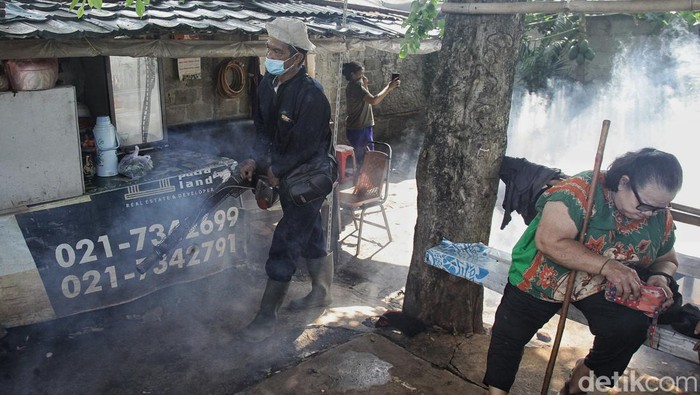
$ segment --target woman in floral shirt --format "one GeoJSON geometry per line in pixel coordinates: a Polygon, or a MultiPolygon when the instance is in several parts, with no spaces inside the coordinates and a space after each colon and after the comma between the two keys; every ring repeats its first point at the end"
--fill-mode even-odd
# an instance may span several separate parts
{"type": "MultiPolygon", "coordinates": [[[[682,182],[682,168],[673,155],[651,148],[646,148],[636,152],[630,152],[616,159],[607,170],[599,175],[600,187],[596,189],[592,211],[584,243],[579,242],[592,175],[591,171],[581,173],[556,185],[545,192],[537,202],[538,215],[530,224],[513,249],[509,280],[497,311],[490,345],[484,382],[489,387],[489,394],[503,394],[509,391],[515,378],[525,345],[532,337],[561,307],[569,277],[574,270],[576,277],[571,301],[585,316],[595,340],[589,354],[576,365],[562,393],[580,393],[579,380],[592,374],[610,384],[624,372],[632,356],[645,341],[650,321],[642,312],[604,300],[604,289],[607,282],[613,283],[623,298],[638,299],[642,283],[662,287],[667,295],[672,295],[669,286],[678,264],[673,245],[675,240],[673,220],[668,206],[680,189],[682,182]]],[[[673,304],[669,297],[663,308],[673,304]]]]}

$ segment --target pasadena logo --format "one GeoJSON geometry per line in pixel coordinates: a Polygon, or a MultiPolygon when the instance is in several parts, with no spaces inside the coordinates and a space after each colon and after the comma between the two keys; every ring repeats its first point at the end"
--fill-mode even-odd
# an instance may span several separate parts
{"type": "Polygon", "coordinates": [[[595,377],[592,372],[580,379],[578,384],[580,389],[585,392],[607,392],[616,382],[615,389],[619,392],[654,392],[659,391],[670,392],[674,392],[678,389],[691,393],[698,393],[698,381],[697,377],[687,376],[678,376],[674,377],[668,376],[657,377],[641,375],[634,371],[630,371],[629,374],[623,374],[621,377],[618,373],[614,373],[612,377],[595,377]]]}

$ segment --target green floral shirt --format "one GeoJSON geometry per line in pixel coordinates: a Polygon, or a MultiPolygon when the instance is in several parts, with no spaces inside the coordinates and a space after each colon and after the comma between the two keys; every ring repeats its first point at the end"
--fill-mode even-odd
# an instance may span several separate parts
{"type": "MultiPolygon", "coordinates": [[[[600,173],[596,190],[592,213],[584,241],[584,245],[590,250],[609,258],[615,259],[628,265],[646,267],[655,261],[657,257],[666,254],[672,249],[675,239],[673,219],[669,210],[661,211],[650,217],[637,220],[627,218],[616,208],[609,192],[604,186],[604,173],[600,173]]],[[[580,233],[583,224],[585,208],[589,187],[592,177],[592,171],[587,171],[563,181],[545,191],[535,204],[539,214],[530,224],[514,247],[512,253],[512,263],[509,273],[509,282],[523,291],[543,300],[559,302],[563,301],[570,271],[551,260],[536,249],[534,238],[536,230],[541,218],[541,213],[546,203],[552,201],[562,201],[568,208],[568,212],[580,233]]],[[[576,277],[572,297],[574,301],[579,300],[603,290],[606,282],[605,276],[578,271],[576,277]]]]}

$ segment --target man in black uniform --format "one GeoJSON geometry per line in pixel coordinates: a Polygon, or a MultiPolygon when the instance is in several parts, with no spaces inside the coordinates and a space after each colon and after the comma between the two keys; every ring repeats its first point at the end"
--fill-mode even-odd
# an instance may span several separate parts
{"type": "MultiPolygon", "coordinates": [[[[255,172],[266,175],[271,186],[278,187],[287,174],[298,166],[327,155],[331,141],[330,120],[330,104],[320,85],[308,75],[304,66],[307,52],[316,48],[308,39],[307,28],[303,22],[288,18],[278,18],[266,25],[268,36],[265,65],[267,71],[258,88],[259,106],[254,117],[256,129],[256,141],[250,158],[242,162],[240,168],[240,176],[251,181],[255,172]]],[[[312,290],[306,297],[290,302],[290,308],[298,310],[313,307],[326,306],[331,303],[330,287],[333,275],[333,256],[327,252],[320,209],[323,203],[323,198],[300,206],[295,205],[284,190],[280,190],[280,199],[283,215],[275,230],[265,268],[268,278],[259,311],[253,321],[240,333],[245,340],[256,342],[261,341],[273,335],[278,311],[283,302],[299,258],[305,258],[312,281],[312,290]]]]}

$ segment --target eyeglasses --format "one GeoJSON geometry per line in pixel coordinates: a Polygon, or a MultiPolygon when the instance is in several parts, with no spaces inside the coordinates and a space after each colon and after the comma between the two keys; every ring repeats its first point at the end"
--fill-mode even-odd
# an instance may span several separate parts
{"type": "Polygon", "coordinates": [[[664,210],[668,208],[668,206],[664,207],[660,207],[643,203],[633,183],[630,181],[629,183],[630,187],[636,198],[639,203],[636,207],[637,210],[641,212],[651,212],[653,213],[659,211],[664,210]]]}

